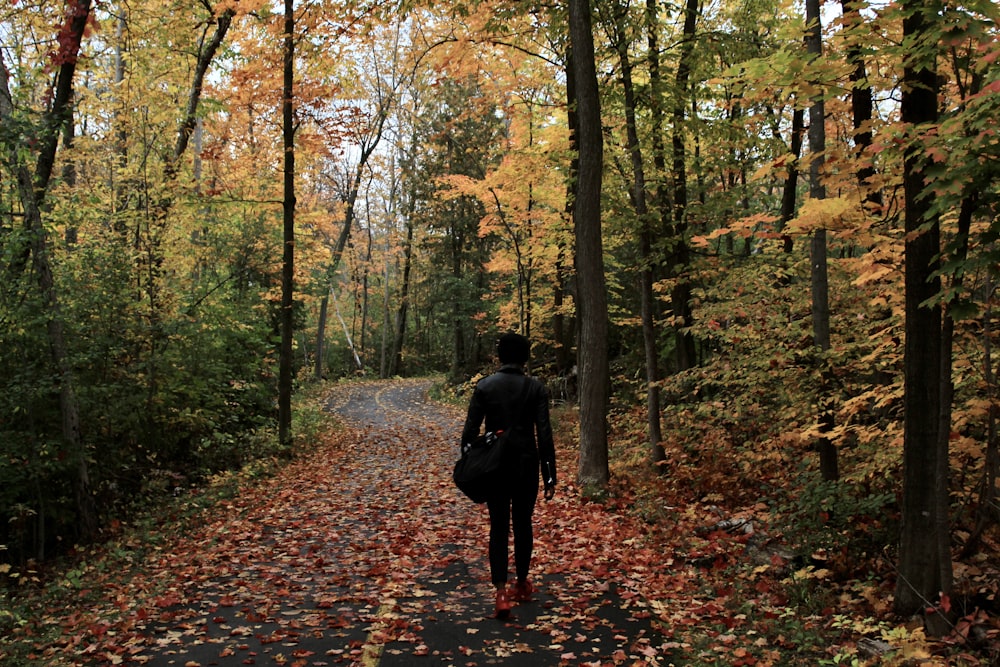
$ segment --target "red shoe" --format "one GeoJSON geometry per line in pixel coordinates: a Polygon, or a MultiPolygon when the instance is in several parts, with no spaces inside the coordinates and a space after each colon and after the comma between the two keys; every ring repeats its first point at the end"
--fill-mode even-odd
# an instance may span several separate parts
{"type": "Polygon", "coordinates": [[[512,606],[511,601],[505,586],[499,586],[496,590],[496,617],[503,620],[509,616],[512,606]]]}
{"type": "Polygon", "coordinates": [[[526,579],[524,580],[518,580],[515,584],[511,592],[512,599],[519,602],[530,602],[532,599],[532,594],[534,591],[532,584],[526,579]]]}

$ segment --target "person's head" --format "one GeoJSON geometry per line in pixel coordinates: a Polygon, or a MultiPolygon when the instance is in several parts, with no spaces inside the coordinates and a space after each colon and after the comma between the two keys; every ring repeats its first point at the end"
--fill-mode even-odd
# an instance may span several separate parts
{"type": "Polygon", "coordinates": [[[501,364],[526,364],[530,356],[530,341],[525,337],[516,333],[506,333],[500,337],[497,343],[497,355],[501,364]]]}

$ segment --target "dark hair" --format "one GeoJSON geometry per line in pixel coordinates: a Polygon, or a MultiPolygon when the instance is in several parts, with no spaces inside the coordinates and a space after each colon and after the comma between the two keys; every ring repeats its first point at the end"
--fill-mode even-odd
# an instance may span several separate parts
{"type": "Polygon", "coordinates": [[[523,364],[527,362],[530,356],[530,341],[525,337],[516,333],[506,333],[500,337],[497,343],[497,353],[499,360],[502,364],[514,363],[523,364]]]}

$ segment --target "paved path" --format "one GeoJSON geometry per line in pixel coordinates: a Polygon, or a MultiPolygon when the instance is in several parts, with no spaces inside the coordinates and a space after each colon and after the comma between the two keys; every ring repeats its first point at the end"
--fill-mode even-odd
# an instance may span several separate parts
{"type": "Polygon", "coordinates": [[[161,552],[150,563],[151,571],[163,573],[154,597],[130,610],[130,627],[119,631],[116,653],[94,648],[95,665],[121,660],[128,664],[204,666],[211,665],[354,665],[358,666],[457,665],[664,665],[646,605],[625,571],[615,572],[615,555],[627,547],[599,535],[599,528],[614,520],[593,516],[593,525],[580,525],[579,500],[564,493],[551,503],[540,502],[537,515],[535,583],[540,589],[534,602],[517,605],[507,622],[494,619],[486,556],[487,518],[485,507],[472,504],[450,482],[462,412],[427,400],[427,381],[345,383],[333,387],[324,405],[342,424],[318,450],[219,508],[217,519],[161,552]]]}
{"type": "MultiPolygon", "coordinates": [[[[451,485],[450,470],[457,455],[457,442],[464,414],[425,401],[426,384],[386,385],[370,391],[363,386],[333,397],[328,407],[370,434],[415,428],[415,437],[427,446],[422,454],[407,459],[407,479],[438,490],[430,493],[401,487],[398,503],[410,502],[414,512],[431,523],[424,530],[446,538],[431,541],[435,544],[414,583],[426,595],[395,595],[397,606],[410,612],[402,617],[421,626],[417,651],[399,641],[388,644],[382,652],[381,665],[414,665],[414,654],[429,655],[432,663],[464,665],[498,664],[520,666],[571,664],[661,664],[649,643],[654,636],[647,623],[633,617],[623,599],[606,582],[588,581],[567,587],[568,578],[558,573],[532,573],[539,590],[533,602],[516,606],[507,623],[494,619],[487,557],[488,517],[485,507],[472,504],[451,485]],[[651,656],[630,653],[633,648],[647,649],[651,656]]],[[[542,560],[550,518],[545,501],[539,501],[536,561],[542,560]]]]}

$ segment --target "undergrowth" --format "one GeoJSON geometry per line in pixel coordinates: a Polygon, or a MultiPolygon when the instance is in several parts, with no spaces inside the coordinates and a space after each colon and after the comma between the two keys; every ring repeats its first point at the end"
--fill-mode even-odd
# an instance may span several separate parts
{"type": "MultiPolygon", "coordinates": [[[[102,590],[92,586],[93,581],[128,581],[140,574],[147,557],[164,545],[181,536],[221,503],[237,496],[245,486],[268,476],[292,456],[307,454],[322,429],[330,429],[330,422],[319,401],[322,386],[306,387],[296,395],[293,413],[293,442],[290,450],[277,444],[277,434],[271,430],[250,431],[233,446],[243,447],[235,467],[231,458],[219,471],[195,478],[165,473],[150,479],[139,498],[122,510],[122,518],[109,521],[96,542],[68,547],[61,556],[42,563],[28,561],[22,568],[0,563],[0,639],[15,633],[35,634],[32,644],[45,644],[55,640],[61,631],[59,623],[43,622],[46,615],[101,603],[102,590]]],[[[26,645],[14,642],[4,650],[4,665],[38,665],[26,645]]]]}
{"type": "Polygon", "coordinates": [[[928,639],[919,620],[896,618],[892,612],[896,536],[899,532],[898,502],[893,479],[860,481],[856,475],[825,482],[818,474],[815,453],[801,448],[801,440],[787,435],[793,426],[776,420],[756,433],[744,433],[742,442],[734,442],[731,431],[691,417],[698,409],[675,404],[665,412],[675,417],[662,444],[667,459],[661,466],[652,466],[643,409],[613,411],[610,428],[613,503],[641,519],[666,551],[690,550],[689,564],[697,568],[705,583],[705,595],[725,611],[691,610],[700,617],[685,625],[667,628],[677,644],[685,645],[692,665],[931,665],[994,666],[1000,656],[1000,628],[996,605],[996,553],[982,553],[967,563],[956,563],[956,599],[966,606],[955,614],[955,631],[948,638],[928,639]],[[865,653],[869,645],[880,646],[884,654],[865,653]]]}

